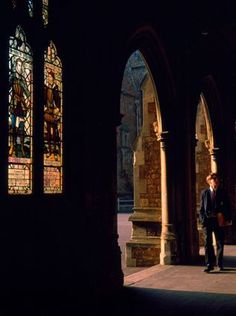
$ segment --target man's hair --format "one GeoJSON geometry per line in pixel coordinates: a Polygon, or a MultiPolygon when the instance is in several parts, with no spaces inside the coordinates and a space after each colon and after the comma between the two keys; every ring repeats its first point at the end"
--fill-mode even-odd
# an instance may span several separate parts
{"type": "Polygon", "coordinates": [[[218,173],[211,173],[206,177],[206,181],[208,184],[210,180],[213,179],[218,179],[219,181],[219,178],[217,174],[218,173]]]}

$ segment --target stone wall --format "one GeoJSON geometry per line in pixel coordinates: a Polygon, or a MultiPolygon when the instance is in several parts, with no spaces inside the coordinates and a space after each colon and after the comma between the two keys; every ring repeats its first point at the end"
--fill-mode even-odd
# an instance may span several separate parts
{"type": "Polygon", "coordinates": [[[120,104],[120,112],[123,117],[122,118],[121,124],[117,129],[117,190],[119,198],[128,199],[133,199],[133,152],[136,140],[141,127],[142,119],[142,115],[141,111],[142,107],[141,89],[141,85],[145,76],[146,76],[147,70],[140,52],[136,51],[130,57],[126,65],[122,82],[120,104]]]}
{"type": "Polygon", "coordinates": [[[126,245],[126,262],[127,266],[151,266],[160,262],[160,246],[161,224],[161,178],[160,151],[160,146],[155,133],[153,123],[157,121],[156,112],[156,104],[152,82],[150,77],[148,76],[142,86],[143,94],[143,125],[140,134],[137,139],[134,156],[134,212],[129,219],[132,223],[132,234],[131,239],[126,245]]]}

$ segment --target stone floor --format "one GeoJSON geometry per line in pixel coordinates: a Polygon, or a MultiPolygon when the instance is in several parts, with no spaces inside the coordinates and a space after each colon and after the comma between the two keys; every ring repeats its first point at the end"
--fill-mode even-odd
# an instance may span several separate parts
{"type": "Polygon", "coordinates": [[[204,273],[202,264],[187,266],[165,266],[157,265],[126,276],[124,280],[124,289],[114,297],[109,299],[109,303],[101,305],[101,312],[105,315],[119,316],[125,313],[137,316],[155,316],[159,315],[172,316],[180,315],[199,316],[236,316],[236,246],[227,245],[225,248],[225,270],[221,272],[213,271],[209,273],[204,273]]]}
{"type": "MultiPolygon", "coordinates": [[[[142,268],[130,270],[124,266],[125,261],[123,259],[123,268],[125,271],[124,284],[123,288],[115,293],[97,296],[90,292],[86,294],[84,287],[77,293],[57,293],[48,291],[48,293],[16,292],[8,293],[4,292],[0,293],[0,316],[16,315],[33,316],[96,316],[100,315],[105,316],[119,316],[123,315],[136,316],[175,316],[179,315],[198,316],[236,316],[236,245],[226,245],[224,258],[225,270],[221,272],[213,271],[209,273],[203,273],[203,249],[200,250],[201,259],[199,263],[194,265],[186,265],[166,266],[158,265],[148,268],[142,268]]],[[[127,236],[124,235],[120,240],[122,249],[127,236]]],[[[128,236],[130,233],[127,223],[126,231],[128,236]]],[[[89,275],[88,282],[91,279],[89,275]]]]}
{"type": "MultiPolygon", "coordinates": [[[[106,312],[110,315],[120,315],[127,311],[132,315],[144,316],[161,315],[170,316],[179,315],[202,316],[219,315],[236,316],[236,245],[226,245],[224,258],[225,270],[221,272],[215,271],[208,273],[203,273],[204,263],[203,248],[200,249],[200,260],[199,264],[193,265],[164,266],[158,265],[148,268],[139,268],[140,270],[134,272],[134,268],[125,267],[124,252],[124,244],[130,233],[130,226],[125,222],[128,216],[124,215],[119,217],[120,230],[123,234],[120,240],[120,245],[123,250],[123,255],[124,287],[122,291],[109,301],[106,312]]],[[[103,313],[106,313],[104,308],[103,313]]]]}

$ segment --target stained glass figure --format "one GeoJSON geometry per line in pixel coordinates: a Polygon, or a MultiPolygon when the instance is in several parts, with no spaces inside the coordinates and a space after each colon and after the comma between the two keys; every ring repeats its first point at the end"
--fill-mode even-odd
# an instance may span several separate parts
{"type": "Polygon", "coordinates": [[[44,85],[44,193],[62,193],[62,66],[54,44],[51,41],[45,54],[44,79],[45,80],[44,85]]]}
{"type": "Polygon", "coordinates": [[[42,5],[42,16],[44,25],[45,27],[48,23],[48,0],[43,0],[42,5]]]}
{"type": "Polygon", "coordinates": [[[24,32],[20,26],[18,26],[14,36],[10,37],[9,44],[9,117],[8,126],[9,124],[8,142],[9,146],[8,161],[8,192],[11,194],[30,194],[32,191],[32,142],[33,124],[32,120],[33,114],[33,89],[32,66],[32,54],[30,46],[27,44],[24,32]]]}

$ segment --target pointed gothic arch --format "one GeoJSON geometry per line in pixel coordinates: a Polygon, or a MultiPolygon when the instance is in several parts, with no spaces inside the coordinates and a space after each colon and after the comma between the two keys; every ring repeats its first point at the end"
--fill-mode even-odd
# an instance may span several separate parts
{"type": "MultiPolygon", "coordinates": [[[[38,87],[34,86],[36,84],[33,80],[33,67],[34,63],[32,49],[27,40],[26,35],[21,25],[18,25],[14,33],[9,39],[9,81],[8,114],[8,194],[32,194],[35,182],[34,173],[41,177],[40,173],[43,174],[44,184],[43,193],[62,193],[63,187],[63,170],[62,166],[63,154],[63,143],[62,139],[63,133],[62,127],[63,121],[63,115],[62,102],[63,98],[62,89],[62,64],[60,59],[57,54],[57,50],[55,45],[51,40],[44,54],[44,81],[43,114],[42,130],[44,150],[43,158],[41,161],[37,156],[40,151],[36,148],[40,142],[33,136],[34,129],[40,130],[40,120],[33,119],[35,111],[37,114],[40,106],[41,109],[42,104],[34,103],[35,90],[39,91],[38,87]],[[39,163],[43,163],[43,167],[41,171],[34,172],[35,159],[39,163]]],[[[33,10],[34,1],[27,1],[28,6],[24,10],[33,10]]],[[[48,8],[48,1],[42,0],[42,8],[47,12],[48,8]]],[[[41,71],[40,67],[36,67],[36,72],[41,71]]],[[[35,51],[35,56],[39,55],[39,51],[35,51]]],[[[37,85],[42,85],[42,82],[37,81],[37,85]]]]}
{"type": "Polygon", "coordinates": [[[154,92],[157,102],[156,106],[157,120],[155,126],[155,132],[160,145],[161,175],[161,239],[160,264],[172,264],[178,262],[179,258],[176,235],[175,219],[174,194],[173,187],[171,184],[173,181],[173,162],[170,158],[170,154],[173,149],[173,142],[170,140],[173,139],[173,127],[170,113],[175,112],[175,87],[167,56],[165,50],[164,46],[157,33],[151,26],[147,25],[139,28],[130,38],[129,47],[133,49],[138,48],[141,52],[151,70],[154,86],[154,92]]]}
{"type": "MultiPolygon", "coordinates": [[[[195,125],[196,127],[195,167],[196,177],[196,203],[197,217],[199,217],[198,210],[199,212],[201,191],[206,187],[206,176],[211,172],[219,172],[220,167],[219,164],[219,149],[217,145],[219,142],[219,133],[216,132],[220,130],[221,122],[220,115],[216,114],[221,112],[221,106],[218,94],[214,80],[210,75],[203,80],[202,91],[200,95],[199,102],[197,108],[195,125]]],[[[203,246],[204,242],[200,224],[198,221],[199,241],[199,247],[203,246]]]]}
{"type": "MultiPolygon", "coordinates": [[[[155,93],[153,79],[142,54],[137,49],[129,58],[126,65],[122,84],[121,99],[121,113],[123,116],[122,124],[119,129],[120,137],[120,146],[122,146],[122,134],[126,128],[126,133],[130,133],[131,146],[134,158],[130,166],[133,172],[132,176],[134,205],[133,212],[129,219],[133,226],[131,239],[126,245],[126,262],[128,266],[152,265],[159,262],[160,250],[161,210],[161,197],[160,148],[156,138],[157,118],[157,114],[158,102],[155,93]],[[149,251],[148,260],[144,259],[149,251]],[[141,249],[142,256],[137,249],[141,249]],[[148,231],[148,236],[145,232],[148,231]]],[[[118,181],[120,168],[118,164],[118,181]]],[[[120,151],[118,151],[118,160],[119,162],[120,151]]],[[[127,149],[127,144],[125,144],[124,150],[127,149]]]]}
{"type": "Polygon", "coordinates": [[[223,119],[223,107],[222,103],[220,99],[219,92],[215,81],[213,77],[209,75],[203,79],[202,84],[202,88],[203,102],[205,105],[205,113],[207,120],[207,130],[208,140],[207,144],[209,152],[211,159],[211,171],[214,172],[221,173],[220,157],[222,144],[222,132],[224,124],[223,119]]]}
{"type": "MultiPolygon", "coordinates": [[[[131,51],[139,49],[149,67],[153,84],[153,94],[156,100],[155,104],[156,120],[154,124],[154,133],[160,143],[161,177],[161,229],[159,229],[159,240],[154,247],[147,247],[149,254],[149,262],[145,262],[148,266],[159,262],[162,264],[170,264],[178,261],[174,216],[173,198],[172,188],[170,186],[172,171],[170,164],[170,156],[169,152],[171,149],[169,139],[170,132],[167,128],[171,130],[171,123],[169,120],[169,113],[173,110],[175,90],[168,62],[162,45],[156,33],[148,26],[141,28],[130,38],[129,47],[131,51]]],[[[135,247],[128,250],[129,258],[133,257],[135,252],[139,257],[141,253],[141,260],[146,256],[145,251],[140,251],[140,247],[135,247]]],[[[146,230],[146,234],[153,234],[157,236],[157,227],[149,229],[144,226],[142,230],[146,230]]],[[[157,214],[146,220],[147,225],[158,221],[160,218],[157,214]]],[[[129,247],[129,242],[126,246],[129,247]]]]}
{"type": "Polygon", "coordinates": [[[171,127],[171,122],[169,121],[169,117],[168,112],[172,110],[174,103],[176,92],[174,81],[169,64],[168,58],[165,51],[165,48],[156,31],[149,25],[144,25],[136,30],[132,35],[129,40],[128,44],[127,57],[135,50],[139,50],[143,56],[146,66],[150,71],[154,85],[154,90],[158,100],[157,107],[157,121],[159,128],[159,133],[169,130],[171,127]]]}
{"type": "Polygon", "coordinates": [[[16,29],[14,36],[10,36],[9,45],[9,115],[8,144],[9,148],[8,159],[8,192],[11,194],[28,194],[32,193],[32,167],[33,159],[32,155],[33,143],[32,139],[33,135],[33,58],[31,48],[27,42],[25,34],[20,24],[16,29]]]}
{"type": "Polygon", "coordinates": [[[63,114],[62,69],[62,64],[60,59],[58,56],[56,46],[51,40],[44,54],[44,193],[62,193],[62,180],[63,170],[62,166],[63,156],[63,114]]]}

